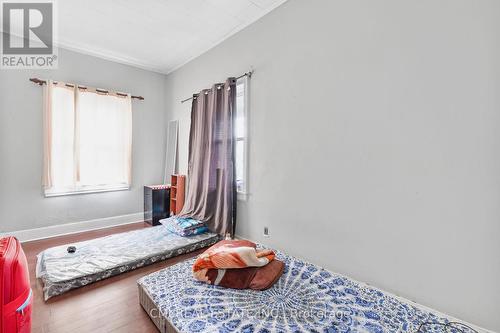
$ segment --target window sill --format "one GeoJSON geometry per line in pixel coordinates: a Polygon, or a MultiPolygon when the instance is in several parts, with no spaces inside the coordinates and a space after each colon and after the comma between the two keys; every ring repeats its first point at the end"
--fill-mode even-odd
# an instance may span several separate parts
{"type": "Polygon", "coordinates": [[[62,191],[57,191],[45,190],[43,195],[47,198],[52,197],[66,196],[84,194],[88,194],[108,192],[123,191],[130,190],[130,185],[125,185],[127,186],[105,187],[96,187],[85,189],[74,190],[62,191]]]}

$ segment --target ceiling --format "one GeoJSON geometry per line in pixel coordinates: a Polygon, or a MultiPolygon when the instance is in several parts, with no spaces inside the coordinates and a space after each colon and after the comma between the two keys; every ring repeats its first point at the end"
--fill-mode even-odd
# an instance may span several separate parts
{"type": "Polygon", "coordinates": [[[57,2],[58,32],[56,38],[57,44],[61,47],[154,71],[167,74],[200,55],[232,35],[255,21],[287,0],[148,0],[144,1],[132,0],[61,0],[57,2]]]}

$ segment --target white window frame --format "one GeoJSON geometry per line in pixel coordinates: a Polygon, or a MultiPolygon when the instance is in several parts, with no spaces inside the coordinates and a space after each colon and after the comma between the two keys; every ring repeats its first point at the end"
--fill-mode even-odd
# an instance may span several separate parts
{"type": "Polygon", "coordinates": [[[249,146],[248,114],[249,106],[249,79],[247,75],[237,80],[236,86],[243,84],[244,86],[244,106],[243,110],[244,120],[244,125],[243,129],[244,135],[243,137],[234,137],[235,141],[244,141],[243,168],[243,172],[244,190],[237,190],[237,199],[241,201],[247,201],[249,193],[248,174],[248,158],[249,154],[248,150],[249,146]]]}

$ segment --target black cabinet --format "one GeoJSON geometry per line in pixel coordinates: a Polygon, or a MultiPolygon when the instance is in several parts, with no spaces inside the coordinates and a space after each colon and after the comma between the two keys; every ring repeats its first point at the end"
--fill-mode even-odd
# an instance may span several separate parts
{"type": "Polygon", "coordinates": [[[155,185],[151,186],[144,186],[144,221],[154,226],[159,225],[159,220],[169,217],[170,211],[169,203],[170,201],[170,185],[155,185]]]}

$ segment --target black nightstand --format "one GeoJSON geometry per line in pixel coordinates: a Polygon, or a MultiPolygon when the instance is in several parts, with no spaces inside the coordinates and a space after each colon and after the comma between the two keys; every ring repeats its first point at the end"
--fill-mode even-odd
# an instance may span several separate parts
{"type": "Polygon", "coordinates": [[[170,203],[169,205],[170,198],[170,185],[168,184],[166,185],[156,185],[144,186],[144,221],[154,226],[159,225],[159,221],[170,216],[170,203]]]}

